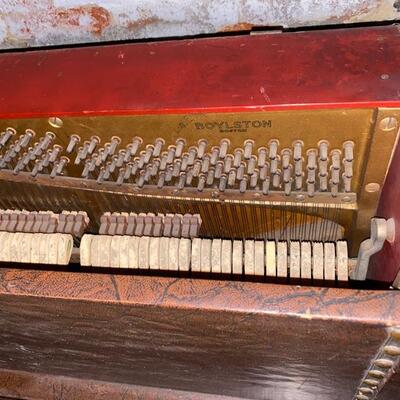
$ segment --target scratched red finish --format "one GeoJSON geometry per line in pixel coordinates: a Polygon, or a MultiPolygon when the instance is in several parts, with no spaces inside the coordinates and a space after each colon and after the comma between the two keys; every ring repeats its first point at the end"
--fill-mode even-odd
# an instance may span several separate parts
{"type": "Polygon", "coordinates": [[[212,38],[76,48],[6,53],[0,54],[0,117],[124,113],[151,113],[278,109],[283,108],[362,107],[382,105],[400,106],[399,88],[400,84],[400,33],[397,26],[350,29],[343,29],[279,34],[212,38]]]}
{"type": "Polygon", "coordinates": [[[381,196],[377,213],[377,216],[385,218],[394,218],[395,222],[396,235],[394,243],[385,243],[382,251],[377,256],[373,257],[369,267],[368,278],[374,280],[392,283],[400,269],[400,209],[399,205],[400,193],[400,175],[399,171],[400,165],[400,146],[397,145],[381,196]]]}

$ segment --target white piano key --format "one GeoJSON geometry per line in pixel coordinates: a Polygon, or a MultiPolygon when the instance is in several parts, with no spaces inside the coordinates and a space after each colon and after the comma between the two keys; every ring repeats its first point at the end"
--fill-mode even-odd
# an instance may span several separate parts
{"type": "Polygon", "coordinates": [[[50,235],[46,234],[38,234],[41,236],[38,238],[39,244],[39,262],[44,264],[48,264],[49,262],[48,251],[50,235]]]}
{"type": "Polygon", "coordinates": [[[111,242],[112,236],[105,235],[101,235],[99,238],[99,266],[104,267],[110,267],[111,259],[110,261],[111,246],[111,242]]]}
{"type": "Polygon", "coordinates": [[[8,261],[15,262],[20,262],[22,246],[21,245],[22,233],[12,233],[10,253],[10,260],[8,261]]]}
{"type": "MultiPolygon", "coordinates": [[[[73,248],[73,236],[69,234],[59,234],[58,238],[57,251],[57,255],[58,265],[68,265],[70,261],[73,248]]],[[[91,248],[90,246],[90,250],[91,252],[91,248]]]]}
{"type": "Polygon", "coordinates": [[[324,278],[325,280],[334,281],[336,273],[335,272],[336,257],[335,252],[335,247],[334,243],[325,243],[324,246],[324,278]]]}
{"type": "Polygon", "coordinates": [[[276,245],[275,241],[268,241],[266,242],[265,251],[265,259],[266,271],[266,275],[272,277],[276,277],[277,272],[276,263],[276,245]]]}
{"type": "Polygon", "coordinates": [[[120,236],[112,236],[111,240],[110,251],[110,267],[115,268],[119,268],[120,262],[120,236]]]}
{"type": "MultiPolygon", "coordinates": [[[[24,233],[22,237],[21,238],[21,243],[22,249],[20,262],[25,263],[30,263],[31,261],[31,243],[33,235],[29,233],[24,233]]],[[[0,243],[2,239],[0,233],[0,243]]]]}
{"type": "Polygon", "coordinates": [[[60,234],[54,233],[56,234],[51,234],[49,239],[48,256],[48,260],[49,264],[57,265],[58,263],[58,246],[59,236],[60,234]]]}
{"type": "Polygon", "coordinates": [[[222,268],[221,264],[222,256],[222,240],[220,239],[214,239],[212,240],[211,261],[211,269],[213,273],[221,273],[222,268]]]}
{"type": "Polygon", "coordinates": [[[232,272],[232,242],[229,240],[222,240],[221,253],[221,272],[225,274],[231,274],[232,272]]]}
{"type": "Polygon", "coordinates": [[[308,242],[302,242],[301,245],[301,278],[311,280],[312,278],[312,269],[311,244],[308,242]]]}
{"type": "Polygon", "coordinates": [[[243,272],[243,245],[242,241],[238,240],[234,240],[236,241],[233,241],[232,260],[232,270],[233,274],[242,274],[243,272]]]}
{"type": "Polygon", "coordinates": [[[321,243],[316,242],[312,244],[312,257],[313,275],[313,279],[316,280],[323,280],[324,278],[324,253],[323,244],[321,243]]]}
{"type": "MultiPolygon", "coordinates": [[[[100,266],[100,251],[99,247],[101,240],[101,236],[99,235],[93,235],[90,245],[90,264],[97,267],[100,266]]],[[[80,249],[82,246],[81,244],[80,249]]],[[[79,251],[82,252],[82,250],[79,251]]]]}
{"type": "Polygon", "coordinates": [[[257,241],[255,242],[254,261],[254,271],[255,275],[260,276],[264,276],[265,272],[264,269],[264,242],[262,241],[257,241]]]}
{"type": "Polygon", "coordinates": [[[199,272],[201,269],[201,244],[202,240],[198,238],[194,238],[192,241],[192,252],[191,269],[192,271],[199,272]]]}
{"type": "Polygon", "coordinates": [[[337,265],[337,277],[338,281],[348,281],[348,250],[346,241],[339,241],[336,243],[337,265]]]}
{"type": "Polygon", "coordinates": [[[168,264],[169,260],[169,242],[170,238],[166,237],[162,237],[160,238],[159,257],[159,265],[161,270],[168,270],[169,268],[168,264]]]}
{"type": "MultiPolygon", "coordinates": [[[[82,266],[87,267],[91,265],[92,265],[90,258],[90,246],[92,242],[93,236],[94,235],[83,235],[81,241],[79,248],[80,262],[82,266]]],[[[32,240],[32,245],[34,242],[34,240],[32,240]]]]}
{"type": "Polygon", "coordinates": [[[160,237],[152,237],[150,238],[149,251],[149,265],[150,269],[160,269],[160,237]]]}
{"type": "Polygon", "coordinates": [[[134,269],[140,268],[139,267],[139,237],[135,236],[131,236],[130,238],[129,236],[128,251],[128,267],[134,269]]]}
{"type": "Polygon", "coordinates": [[[203,239],[201,243],[201,259],[200,266],[201,272],[211,272],[211,247],[212,241],[209,239],[203,239]]]}
{"type": "Polygon", "coordinates": [[[149,267],[149,246],[150,238],[147,236],[141,236],[139,240],[139,248],[138,246],[139,252],[139,268],[142,269],[148,269],[149,267]]]}
{"type": "Polygon", "coordinates": [[[255,242],[252,240],[245,240],[244,249],[245,247],[244,256],[244,274],[247,275],[254,275],[255,269],[255,259],[254,261],[255,253],[255,242]]]}
{"type": "Polygon", "coordinates": [[[288,267],[287,246],[287,242],[278,242],[277,245],[277,277],[284,278],[286,278],[288,273],[288,267]]]}
{"type": "Polygon", "coordinates": [[[181,271],[189,271],[190,269],[191,255],[191,243],[190,239],[187,239],[183,238],[185,239],[180,239],[179,244],[179,263],[178,263],[180,272],[181,271]]]}
{"type": "Polygon", "coordinates": [[[289,264],[290,278],[300,278],[301,270],[300,272],[301,267],[300,266],[301,262],[300,255],[300,242],[296,242],[292,241],[294,242],[290,242],[290,249],[289,254],[290,252],[289,264]]]}
{"type": "Polygon", "coordinates": [[[119,267],[122,268],[128,268],[129,264],[129,236],[120,236],[120,252],[119,267]]]}
{"type": "Polygon", "coordinates": [[[177,238],[170,238],[169,243],[168,264],[168,266],[169,270],[179,271],[179,239],[177,238]]]}

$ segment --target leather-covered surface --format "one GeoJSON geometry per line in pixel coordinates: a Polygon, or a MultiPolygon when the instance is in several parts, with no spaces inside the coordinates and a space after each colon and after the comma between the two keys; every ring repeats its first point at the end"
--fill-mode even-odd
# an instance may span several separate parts
{"type": "Polygon", "coordinates": [[[387,336],[386,328],[400,322],[400,297],[395,291],[359,291],[347,289],[301,287],[260,283],[81,273],[10,269],[1,269],[0,277],[0,368],[77,378],[217,395],[257,399],[340,399],[351,398],[369,362],[387,336]]]}

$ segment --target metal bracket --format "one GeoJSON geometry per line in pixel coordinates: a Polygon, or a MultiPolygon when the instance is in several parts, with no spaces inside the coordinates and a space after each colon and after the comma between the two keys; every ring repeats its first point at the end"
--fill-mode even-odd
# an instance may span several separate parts
{"type": "Polygon", "coordinates": [[[386,220],[382,218],[371,218],[371,237],[363,241],[360,246],[359,249],[356,266],[351,274],[351,279],[361,281],[366,279],[370,257],[381,250],[385,241],[393,242],[395,234],[395,224],[393,219],[386,220]]]}

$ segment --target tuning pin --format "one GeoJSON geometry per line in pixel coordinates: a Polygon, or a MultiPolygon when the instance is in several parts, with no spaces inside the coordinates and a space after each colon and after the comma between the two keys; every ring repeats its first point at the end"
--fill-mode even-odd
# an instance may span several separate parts
{"type": "Polygon", "coordinates": [[[220,150],[218,146],[213,146],[211,150],[210,163],[210,164],[214,166],[217,162],[219,157],[219,154],[220,150]]]}
{"type": "Polygon", "coordinates": [[[89,145],[87,151],[87,152],[90,156],[94,151],[100,142],[100,138],[97,136],[92,136],[90,139],[89,145]]]}
{"type": "Polygon", "coordinates": [[[83,152],[84,150],[82,146],[80,146],[78,150],[77,155],[74,161],[75,166],[76,165],[79,165],[83,158],[83,156],[82,158],[83,152]]]}
{"type": "Polygon", "coordinates": [[[275,174],[277,172],[280,159],[279,156],[276,156],[276,157],[270,160],[270,170],[271,174],[275,174]]]}
{"type": "Polygon", "coordinates": [[[57,166],[57,171],[56,169],[57,175],[61,175],[62,174],[65,167],[69,162],[70,160],[69,161],[68,157],[62,156],[57,166]]]}
{"type": "Polygon", "coordinates": [[[222,138],[220,142],[220,147],[219,156],[222,160],[223,159],[226,157],[230,144],[230,143],[229,139],[225,138],[222,138]]]}
{"type": "Polygon", "coordinates": [[[144,178],[146,183],[149,182],[149,181],[151,177],[152,165],[151,163],[146,166],[144,178]]]}
{"type": "Polygon", "coordinates": [[[174,177],[178,177],[181,169],[181,160],[179,159],[175,159],[173,165],[173,175],[174,177]]]}
{"type": "Polygon", "coordinates": [[[187,173],[186,176],[186,185],[191,186],[193,178],[193,170],[190,169],[187,173]]]}
{"type": "Polygon", "coordinates": [[[54,133],[50,132],[46,132],[45,136],[44,136],[43,140],[40,145],[41,150],[43,151],[47,150],[47,149],[49,146],[54,140],[56,136],[54,133]]]}
{"type": "Polygon", "coordinates": [[[219,191],[224,192],[226,188],[227,182],[227,175],[225,174],[223,174],[220,179],[219,181],[219,185],[218,187],[219,191]]]}
{"type": "Polygon", "coordinates": [[[237,178],[238,180],[242,180],[245,174],[246,163],[242,161],[237,169],[237,178]]]}
{"type": "Polygon", "coordinates": [[[215,178],[219,179],[221,176],[223,172],[224,168],[224,162],[222,161],[218,161],[215,168],[215,178]]]}
{"type": "Polygon", "coordinates": [[[140,189],[141,188],[144,186],[145,182],[145,171],[143,170],[141,170],[139,174],[139,176],[137,181],[137,185],[140,189]]]}
{"type": "Polygon", "coordinates": [[[22,157],[17,163],[14,169],[13,170],[13,174],[16,175],[22,170],[23,170],[24,166],[23,167],[22,157]]]}
{"type": "MultiPolygon", "coordinates": [[[[59,145],[54,145],[53,148],[50,153],[46,153],[50,155],[49,156],[48,161],[52,163],[55,162],[59,155],[62,150],[62,147],[59,145]]],[[[44,166],[47,167],[47,165],[44,166]]]]}
{"type": "Polygon", "coordinates": [[[81,177],[86,178],[90,177],[89,176],[91,163],[91,160],[86,160],[85,163],[85,165],[83,170],[81,174],[81,177]]]}
{"type": "Polygon", "coordinates": [[[113,155],[115,152],[118,146],[121,142],[121,139],[117,136],[113,136],[111,139],[111,141],[109,149],[109,155],[113,155]]]}
{"type": "Polygon", "coordinates": [[[239,189],[240,193],[245,193],[247,189],[248,179],[248,177],[246,176],[242,176],[244,177],[240,180],[239,189]]]}
{"type": "Polygon", "coordinates": [[[260,178],[261,180],[265,180],[269,175],[269,163],[265,163],[260,169],[259,172],[260,178]]]}
{"type": "Polygon", "coordinates": [[[265,165],[267,156],[267,148],[265,147],[260,147],[258,150],[258,165],[259,167],[263,167],[265,165]]]}
{"type": "Polygon", "coordinates": [[[146,151],[144,150],[143,149],[140,153],[139,161],[138,166],[141,170],[145,164],[146,155],[146,151]]]}
{"type": "Polygon", "coordinates": [[[202,173],[207,173],[210,165],[210,156],[207,154],[203,156],[203,158],[201,170],[202,173]]]}
{"type": "Polygon", "coordinates": [[[179,178],[178,185],[178,189],[180,190],[184,189],[186,180],[186,174],[185,172],[181,172],[179,178]]]}
{"type": "Polygon", "coordinates": [[[185,144],[186,143],[184,139],[180,138],[176,140],[176,146],[175,157],[181,157],[185,144]]]}
{"type": "Polygon", "coordinates": [[[233,187],[235,185],[236,177],[236,170],[237,169],[233,168],[229,171],[228,176],[228,186],[233,187]]]}
{"type": "Polygon", "coordinates": [[[278,188],[280,185],[280,178],[281,172],[282,171],[278,170],[273,174],[272,181],[272,183],[273,187],[278,188]]]}
{"type": "Polygon", "coordinates": [[[269,156],[270,160],[273,160],[277,157],[278,151],[279,142],[276,140],[274,139],[269,142],[269,156]]]}
{"type": "Polygon", "coordinates": [[[322,161],[327,161],[328,157],[328,154],[329,142],[325,140],[321,140],[318,144],[319,152],[319,159],[322,161]]]}
{"type": "Polygon", "coordinates": [[[201,170],[202,164],[200,160],[196,160],[196,161],[193,167],[193,176],[196,177],[198,176],[201,170]]]}
{"type": "Polygon", "coordinates": [[[238,168],[240,166],[242,159],[243,154],[243,150],[239,148],[238,148],[234,150],[234,159],[233,163],[234,167],[238,168]]]}
{"type": "Polygon", "coordinates": [[[162,148],[165,143],[165,140],[161,138],[157,138],[155,141],[153,153],[154,158],[155,157],[159,157],[161,153],[162,148]]]}
{"type": "Polygon", "coordinates": [[[146,146],[145,156],[144,158],[144,162],[145,164],[149,163],[150,160],[153,154],[154,148],[154,146],[150,144],[146,146]]]}
{"type": "Polygon", "coordinates": [[[31,159],[32,161],[37,157],[41,155],[43,151],[41,147],[42,142],[43,144],[44,139],[43,137],[39,139],[39,141],[34,144],[32,153],[31,154],[31,159]]]}
{"type": "Polygon", "coordinates": [[[151,172],[151,176],[153,176],[153,177],[157,175],[160,164],[160,160],[158,159],[154,159],[153,162],[151,172]]]}
{"type": "Polygon", "coordinates": [[[121,170],[123,169],[124,171],[123,179],[124,181],[129,179],[132,173],[132,171],[133,163],[128,163],[124,169],[122,167],[121,170]]]}
{"type": "Polygon", "coordinates": [[[118,168],[122,167],[126,153],[126,151],[125,149],[121,149],[120,151],[119,149],[116,165],[118,168]]]}
{"type": "Polygon", "coordinates": [[[298,161],[302,159],[302,148],[304,145],[304,143],[300,140],[295,140],[297,141],[293,142],[293,157],[294,161],[298,161]]]}
{"type": "Polygon", "coordinates": [[[331,151],[331,164],[332,168],[336,169],[340,169],[340,158],[341,154],[340,150],[336,149],[331,151]]]}
{"type": "Polygon", "coordinates": [[[231,169],[234,162],[234,157],[231,155],[229,154],[225,156],[224,163],[224,172],[228,174],[231,169]]]}
{"type": "Polygon", "coordinates": [[[36,177],[39,172],[39,169],[41,165],[41,160],[37,160],[36,159],[35,164],[31,172],[31,176],[34,177],[36,177]]]}
{"type": "Polygon", "coordinates": [[[211,186],[212,184],[213,186],[215,175],[215,170],[214,168],[210,168],[207,174],[207,178],[206,181],[207,185],[211,186]]]}
{"type": "Polygon", "coordinates": [[[77,135],[71,135],[69,143],[66,149],[67,154],[68,153],[71,153],[79,142],[80,142],[80,137],[77,135]]]}
{"type": "Polygon", "coordinates": [[[249,175],[253,174],[254,171],[257,164],[257,156],[253,155],[252,154],[248,160],[247,171],[249,175]]]}
{"type": "Polygon", "coordinates": [[[101,162],[103,162],[104,163],[107,159],[110,153],[111,145],[110,143],[105,143],[104,148],[99,150],[99,155],[101,151],[101,162]]]}
{"type": "Polygon", "coordinates": [[[114,155],[111,160],[110,167],[109,166],[110,173],[114,173],[115,170],[117,165],[116,165],[118,161],[118,156],[116,155],[114,155]]]}
{"type": "Polygon", "coordinates": [[[6,128],[5,132],[1,133],[0,138],[0,149],[6,145],[7,143],[11,138],[13,136],[16,134],[16,130],[13,128],[9,127],[7,128],[6,128]]]}
{"type": "Polygon", "coordinates": [[[169,166],[168,167],[166,171],[165,178],[165,182],[171,182],[173,175],[172,176],[173,171],[173,167],[171,165],[169,166]]]}
{"type": "Polygon", "coordinates": [[[105,167],[101,167],[99,171],[98,177],[97,178],[97,182],[98,184],[102,184],[104,180],[105,167]]]}
{"type": "Polygon", "coordinates": [[[202,174],[199,176],[197,190],[201,192],[203,191],[206,183],[206,178],[205,174],[202,174]]]}
{"type": "Polygon", "coordinates": [[[157,186],[159,189],[163,188],[165,181],[165,172],[161,171],[159,175],[159,177],[158,181],[157,186]]]}
{"type": "Polygon", "coordinates": [[[250,187],[252,188],[256,188],[258,181],[259,173],[260,172],[256,169],[252,175],[250,177],[250,187]]]}
{"type": "Polygon", "coordinates": [[[309,149],[307,152],[307,168],[308,170],[312,170],[316,169],[317,163],[316,164],[317,158],[317,151],[314,149],[309,149]]]}
{"type": "Polygon", "coordinates": [[[55,162],[57,158],[57,156],[54,160],[50,161],[51,156],[52,152],[52,150],[48,149],[46,153],[42,158],[41,163],[42,166],[46,168],[49,166],[50,162],[55,162]]]}
{"type": "Polygon", "coordinates": [[[116,183],[119,186],[123,184],[125,177],[125,170],[124,168],[120,168],[116,183]]]}
{"type": "Polygon", "coordinates": [[[176,146],[172,145],[168,147],[167,160],[167,164],[171,164],[173,161],[175,156],[176,150],[176,146]]]}
{"type": "Polygon", "coordinates": [[[251,157],[254,144],[254,140],[249,139],[244,142],[244,149],[243,156],[244,154],[244,159],[248,160],[251,157]]]}
{"type": "Polygon", "coordinates": [[[182,160],[181,167],[181,171],[186,171],[188,166],[188,161],[189,155],[188,153],[184,153],[181,158],[182,160]]]}
{"type": "Polygon", "coordinates": [[[285,169],[289,167],[291,155],[291,150],[289,149],[283,149],[281,153],[282,161],[282,169],[285,169]]]}
{"type": "Polygon", "coordinates": [[[137,152],[140,146],[143,142],[143,139],[140,137],[136,137],[138,136],[134,137],[132,141],[132,145],[130,149],[131,153],[132,156],[136,155],[137,152]]]}
{"type": "Polygon", "coordinates": [[[347,161],[353,161],[354,157],[353,151],[354,147],[354,142],[350,141],[345,141],[347,142],[343,143],[344,155],[344,159],[347,161]]]}
{"type": "Polygon", "coordinates": [[[191,166],[194,164],[196,158],[197,152],[197,151],[196,147],[193,146],[189,148],[188,165],[191,166]]]}
{"type": "Polygon", "coordinates": [[[263,181],[262,186],[262,192],[264,195],[268,195],[269,191],[270,183],[270,178],[269,176],[263,181]]]}
{"type": "Polygon", "coordinates": [[[207,141],[204,139],[200,139],[198,142],[198,146],[197,157],[201,159],[204,155],[206,150],[207,145],[207,141]]]}

